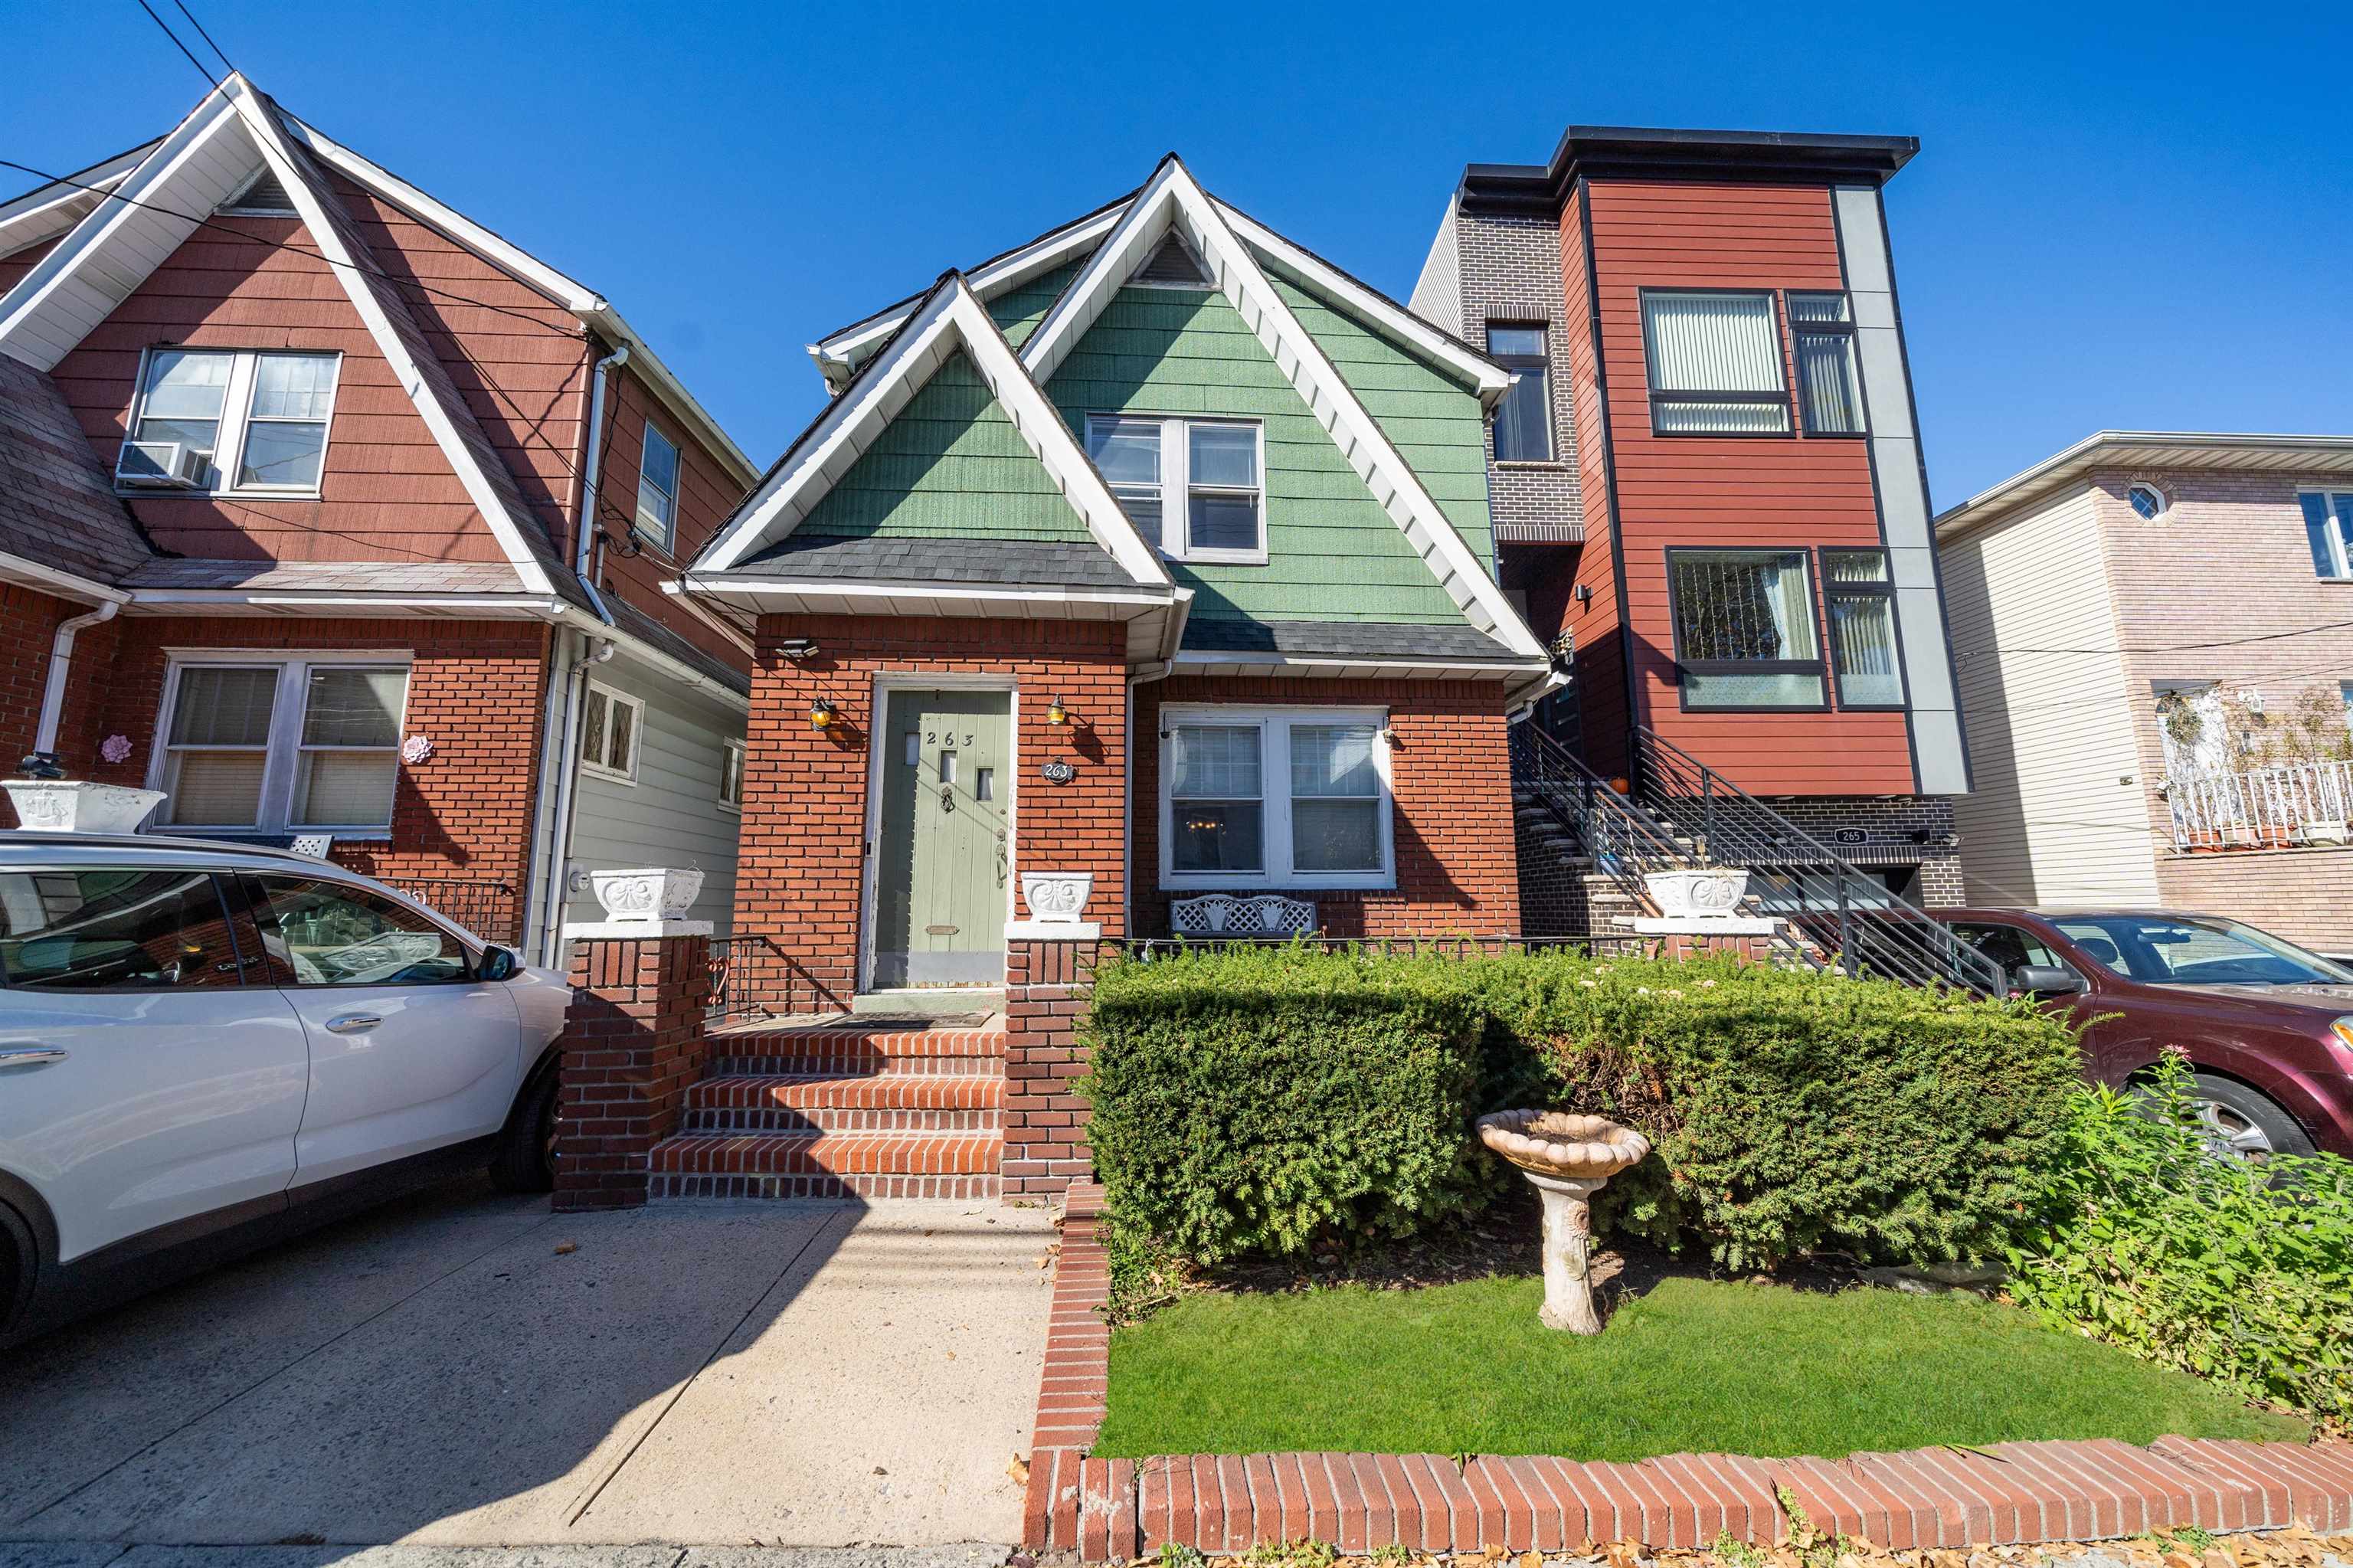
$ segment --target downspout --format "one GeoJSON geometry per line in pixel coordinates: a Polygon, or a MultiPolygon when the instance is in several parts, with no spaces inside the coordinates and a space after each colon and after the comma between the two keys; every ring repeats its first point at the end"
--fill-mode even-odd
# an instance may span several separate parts
{"type": "MultiPolygon", "coordinates": [[[[1136,935],[1133,916],[1137,869],[1133,859],[1134,764],[1137,743],[1134,726],[1136,687],[1167,678],[1173,672],[1176,653],[1180,647],[1194,595],[1190,588],[1178,588],[1174,596],[1172,612],[1163,635],[1160,658],[1128,676],[1125,683],[1124,744],[1123,753],[1124,775],[1122,794],[1123,935],[1132,940],[1136,935]]],[[[1156,881],[1156,865],[1151,873],[1156,881]]]]}
{"type": "MultiPolygon", "coordinates": [[[[556,779],[541,938],[541,963],[554,966],[561,953],[562,912],[569,891],[570,837],[575,815],[578,776],[576,737],[585,703],[586,669],[591,662],[601,663],[613,657],[615,643],[606,641],[575,657],[566,677],[560,742],[555,753],[556,779]]],[[[591,372],[589,403],[575,525],[574,573],[603,624],[611,625],[614,620],[589,575],[591,541],[602,532],[596,525],[604,416],[609,369],[628,363],[630,348],[626,344],[596,361],[591,372]]]]}
{"type": "Polygon", "coordinates": [[[108,599],[90,611],[67,619],[55,628],[43,699],[32,755],[26,759],[26,769],[29,776],[37,766],[52,777],[63,777],[54,754],[61,719],[74,645],[79,630],[109,621],[120,612],[120,601],[108,599]]]}

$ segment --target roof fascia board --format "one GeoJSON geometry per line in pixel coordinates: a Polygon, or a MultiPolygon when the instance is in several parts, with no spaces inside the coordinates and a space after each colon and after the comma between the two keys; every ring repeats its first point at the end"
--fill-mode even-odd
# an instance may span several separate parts
{"type": "MultiPolygon", "coordinates": [[[[944,583],[857,582],[828,578],[786,578],[720,572],[691,575],[663,585],[667,593],[758,598],[822,596],[851,600],[892,599],[1019,604],[1086,604],[1133,608],[1140,611],[1171,607],[1184,589],[1158,595],[1080,587],[1009,587],[944,583]]],[[[873,613],[889,613],[879,607],[873,613]]]]}
{"type": "Polygon", "coordinates": [[[1252,252],[1173,154],[1162,164],[1021,349],[1020,358],[1033,383],[1042,387],[1084,335],[1151,246],[1173,225],[1182,222],[1187,240],[1210,267],[1220,291],[1249,325],[1368,488],[1471,624],[1533,660],[1546,657],[1543,649],[1419,479],[1286,303],[1252,252]]]}
{"type": "Polygon", "coordinates": [[[0,349],[46,373],[63,355],[25,342],[26,324],[110,238],[132,222],[154,218],[183,228],[177,238],[184,240],[203,220],[201,216],[165,217],[153,198],[187,163],[238,121],[226,85],[206,95],[114,189],[122,199],[104,201],[78,223],[0,301],[0,349]]]}
{"type": "Polygon", "coordinates": [[[92,579],[10,553],[0,552],[0,578],[40,590],[93,602],[128,604],[133,597],[130,591],[103,585],[92,579]]]}
{"type": "Polygon", "coordinates": [[[2353,458],[2353,435],[2284,435],[2220,432],[2103,430],[2092,435],[1936,516],[1933,532],[1941,541],[2028,502],[2039,499],[2102,465],[2110,453],[2120,449],[2172,449],[2168,455],[2182,467],[2213,466],[2200,460],[2229,453],[2276,453],[2281,460],[2274,468],[2286,471],[2301,466],[2300,460],[2353,458]]]}
{"type": "Polygon", "coordinates": [[[1426,322],[1331,263],[1291,241],[1236,208],[1213,197],[1212,201],[1245,242],[1262,253],[1274,267],[1293,276],[1294,280],[1343,299],[1387,334],[1439,363],[1477,389],[1482,407],[1492,409],[1511,386],[1511,374],[1466,344],[1426,322]]]}
{"type": "MultiPolygon", "coordinates": [[[[1124,198],[976,267],[965,274],[967,282],[985,302],[1063,263],[1088,248],[1116,224],[1130,197],[1124,198]]],[[[900,302],[819,340],[807,348],[830,380],[851,368],[915,313],[924,296],[919,295],[900,302]]]]}
{"type": "Polygon", "coordinates": [[[295,206],[311,238],[332,270],[476,507],[529,592],[552,595],[555,591],[540,559],[529,547],[496,491],[395,329],[375,291],[360,274],[360,267],[325,212],[319,195],[298,164],[277,118],[258,102],[241,77],[232,76],[224,85],[249,132],[295,206]]]}
{"type": "Polygon", "coordinates": [[[1461,660],[1361,657],[1340,654],[1305,655],[1190,649],[1175,654],[1175,662],[1180,666],[1219,665],[1315,673],[1371,670],[1385,673],[1455,677],[1503,677],[1533,674],[1550,668],[1546,660],[1461,660]]]}
{"type": "Polygon", "coordinates": [[[1557,214],[1577,178],[1760,181],[1817,183],[1860,180],[1879,186],[1899,171],[1919,149],[1916,137],[1573,125],[1567,128],[1546,164],[1470,164],[1458,187],[1467,211],[1557,214]]]}
{"type": "Polygon", "coordinates": [[[460,619],[528,619],[551,617],[566,607],[546,595],[478,594],[459,596],[414,596],[341,592],[249,591],[236,589],[142,589],[129,590],[130,609],[176,611],[193,608],[250,608],[324,615],[378,614],[399,610],[428,611],[460,619]]]}
{"type": "Polygon", "coordinates": [[[333,168],[540,292],[611,341],[630,346],[632,367],[638,368],[670,411],[696,427],[710,448],[734,466],[739,482],[748,487],[760,471],[676,376],[603,296],[406,181],[323,134],[290,113],[284,119],[289,133],[333,168]]]}
{"type": "Polygon", "coordinates": [[[1102,546],[1140,584],[1166,588],[1173,584],[1158,556],[1122,511],[1098,471],[965,281],[953,272],[943,279],[909,323],[831,404],[750,498],[697,563],[696,571],[718,575],[741,564],[755,550],[786,539],[822,497],[839,482],[926,381],[959,347],[967,354],[1020,436],[1102,546]]]}
{"type": "Polygon", "coordinates": [[[71,228],[86,212],[63,220],[55,216],[58,208],[83,201],[102,202],[104,193],[116,189],[161,142],[159,137],[81,170],[46,183],[0,205],[0,257],[12,254],[71,228]]]}

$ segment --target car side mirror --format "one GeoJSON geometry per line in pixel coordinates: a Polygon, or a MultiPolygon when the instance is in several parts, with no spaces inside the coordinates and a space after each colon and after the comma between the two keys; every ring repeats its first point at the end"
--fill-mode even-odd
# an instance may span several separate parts
{"type": "Polygon", "coordinates": [[[2065,968],[2054,966],[2026,965],[2013,971],[2012,983],[2017,990],[2040,997],[2049,998],[2081,994],[2089,988],[2082,976],[2065,968]]]}
{"type": "Polygon", "coordinates": [[[493,946],[483,948],[478,967],[477,978],[483,982],[500,982],[511,980],[520,971],[520,966],[515,955],[509,949],[493,946]]]}

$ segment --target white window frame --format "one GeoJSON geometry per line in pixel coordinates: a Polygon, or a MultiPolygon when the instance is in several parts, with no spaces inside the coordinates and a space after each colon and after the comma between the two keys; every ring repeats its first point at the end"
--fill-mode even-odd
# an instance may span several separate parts
{"type": "MultiPolygon", "coordinates": [[[[1088,415],[1086,437],[1090,453],[1094,450],[1099,428],[1121,423],[1156,424],[1160,432],[1161,553],[1167,559],[1201,564],[1263,565],[1267,563],[1269,529],[1264,425],[1261,419],[1237,417],[1163,415],[1145,412],[1100,412],[1088,415]],[[1257,501],[1258,542],[1254,549],[1188,548],[1190,476],[1188,429],[1197,426],[1247,428],[1253,432],[1258,484],[1248,492],[1240,487],[1204,485],[1202,490],[1221,494],[1254,493],[1257,501]]],[[[1114,495],[1137,486],[1111,485],[1114,495]]]]}
{"type": "Polygon", "coordinates": [[[665,554],[674,554],[678,528],[679,497],[676,490],[682,490],[684,469],[682,446],[670,439],[649,417],[644,423],[638,465],[638,495],[631,524],[632,534],[659,546],[665,554]],[[646,458],[649,448],[657,440],[671,450],[674,491],[666,492],[649,477],[646,458]],[[658,532],[648,524],[647,497],[649,490],[669,503],[669,521],[666,528],[658,532]]]}
{"type": "MultiPolygon", "coordinates": [[[[326,452],[332,448],[333,417],[342,385],[342,352],[281,348],[235,349],[185,344],[163,344],[142,351],[132,404],[125,428],[122,450],[126,452],[145,416],[153,356],[159,352],[229,356],[232,362],[210,466],[216,479],[210,486],[192,487],[186,493],[277,499],[315,499],[321,495],[326,471],[326,452]],[[252,425],[282,422],[323,424],[320,483],[306,485],[237,484],[235,477],[242,466],[248,435],[252,425]],[[251,412],[257,361],[263,355],[297,355],[334,361],[334,382],[322,419],[283,420],[254,417],[251,412]]],[[[123,484],[119,453],[114,479],[119,494],[148,498],[173,493],[170,490],[123,484]]]]}
{"type": "Polygon", "coordinates": [[[2337,515],[2336,504],[2347,492],[2319,489],[2299,490],[2298,493],[2298,523],[2309,526],[2302,514],[2303,503],[2306,498],[2317,496],[2326,514],[2325,535],[2335,570],[2326,575],[2316,574],[2316,580],[2323,582],[2353,582],[2353,547],[2348,547],[2346,527],[2337,515]]]}
{"type": "Polygon", "coordinates": [[[394,750],[406,734],[406,705],[414,688],[413,652],[406,649],[314,651],[206,649],[168,650],[164,691],[149,760],[146,787],[166,790],[173,748],[170,739],[185,670],[198,668],[277,668],[279,674],[273,704],[257,821],[254,824],[154,823],[153,832],[181,834],[278,836],[299,832],[332,832],[338,840],[390,840],[391,821],[379,824],[317,823],[293,821],[292,809],[303,753],[322,747],[306,747],[301,741],[309,671],[321,664],[402,670],[404,676],[403,704],[394,750]]]}
{"type": "Polygon", "coordinates": [[[1169,891],[1250,889],[1383,890],[1396,886],[1393,782],[1388,710],[1380,708],[1171,705],[1161,709],[1158,777],[1159,886],[1169,891]],[[1177,727],[1193,724],[1257,727],[1261,733],[1261,803],[1264,869],[1258,872],[1179,872],[1174,868],[1174,747],[1177,727]],[[1292,818],[1290,731],[1293,726],[1350,725],[1368,725],[1377,732],[1373,755],[1377,780],[1377,834],[1382,860],[1378,869],[1366,872],[1299,872],[1293,870],[1293,839],[1292,818]]]}
{"type": "Polygon", "coordinates": [[[742,811],[745,765],[748,758],[747,743],[735,740],[723,740],[719,783],[718,802],[721,810],[738,814],[742,811]],[[734,784],[734,794],[730,796],[728,787],[731,770],[734,784]]]}
{"type": "Polygon", "coordinates": [[[594,680],[588,682],[583,704],[580,735],[575,747],[578,766],[584,774],[618,784],[635,786],[644,737],[644,700],[594,680]],[[607,715],[605,732],[608,755],[613,706],[625,705],[631,710],[630,744],[626,772],[602,761],[593,761],[579,753],[587,737],[587,704],[601,696],[606,700],[607,715]]]}

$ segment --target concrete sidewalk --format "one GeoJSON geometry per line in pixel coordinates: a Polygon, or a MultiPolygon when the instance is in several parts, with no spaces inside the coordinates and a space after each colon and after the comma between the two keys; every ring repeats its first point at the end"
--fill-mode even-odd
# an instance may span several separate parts
{"type": "MultiPolygon", "coordinates": [[[[624,1213],[568,1216],[469,1181],[380,1212],[17,1350],[0,1367],[0,1541],[258,1543],[908,1545],[1017,1541],[1021,1499],[1006,1467],[1027,1449],[1048,1313],[1048,1214],[987,1202],[679,1203],[624,1213]]],[[[285,1568],[360,1560],[347,1550],[290,1548],[285,1568]]],[[[678,1568],[660,1552],[610,1568],[678,1568]]],[[[127,1568],[173,1568],[142,1552],[127,1568]]]]}
{"type": "Polygon", "coordinates": [[[441,1547],[130,1546],[109,1542],[0,1542],[0,1568],[999,1568],[1008,1554],[1004,1546],[980,1544],[933,1547],[677,1547],[673,1546],[441,1547]]]}

